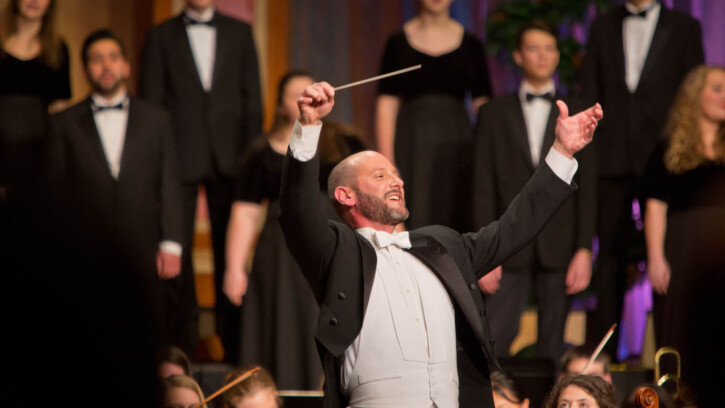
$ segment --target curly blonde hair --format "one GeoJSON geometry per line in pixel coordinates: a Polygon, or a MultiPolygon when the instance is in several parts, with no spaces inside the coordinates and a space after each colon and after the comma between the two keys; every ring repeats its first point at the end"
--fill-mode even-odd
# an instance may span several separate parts
{"type": "MultiPolygon", "coordinates": [[[[708,74],[715,71],[725,72],[725,68],[717,66],[710,66],[700,65],[692,70],[686,77],[680,87],[670,112],[664,132],[669,136],[669,145],[665,153],[664,161],[666,169],[675,174],[680,174],[693,169],[706,160],[700,149],[701,138],[700,119],[702,115],[701,94],[706,85],[708,74]]],[[[715,147],[718,153],[716,159],[721,162],[725,161],[725,123],[720,123],[715,147]]]]}

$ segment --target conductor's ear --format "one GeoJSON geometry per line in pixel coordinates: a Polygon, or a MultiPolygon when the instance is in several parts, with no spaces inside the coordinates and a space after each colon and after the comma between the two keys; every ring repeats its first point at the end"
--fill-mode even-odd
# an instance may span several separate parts
{"type": "Polygon", "coordinates": [[[335,189],[334,194],[336,199],[340,204],[344,206],[351,207],[356,204],[356,199],[355,192],[352,188],[344,186],[339,186],[335,189]]]}

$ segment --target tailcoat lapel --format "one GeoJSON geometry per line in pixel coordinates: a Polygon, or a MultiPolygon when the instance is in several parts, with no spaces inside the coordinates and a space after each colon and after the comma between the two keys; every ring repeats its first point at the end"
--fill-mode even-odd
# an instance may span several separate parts
{"type": "Polygon", "coordinates": [[[617,71],[616,74],[620,81],[620,85],[627,89],[625,70],[624,43],[623,30],[623,24],[626,13],[624,6],[618,9],[617,19],[617,23],[614,27],[614,32],[610,33],[612,40],[609,44],[610,47],[615,47],[615,51],[609,55],[616,55],[616,59],[614,62],[614,67],[617,71]]]}
{"type": "Polygon", "coordinates": [[[119,172],[118,176],[118,180],[121,180],[125,173],[127,173],[127,167],[133,163],[132,156],[133,158],[133,153],[137,147],[137,137],[140,131],[139,124],[139,115],[140,113],[133,99],[129,99],[129,104],[126,130],[122,147],[121,160],[119,172]]]}
{"type": "Polygon", "coordinates": [[[431,237],[412,232],[410,236],[412,247],[408,251],[432,270],[444,285],[468,322],[475,336],[483,347],[484,352],[489,361],[495,361],[493,353],[487,348],[488,342],[484,335],[484,331],[478,309],[470,293],[468,287],[453,258],[443,246],[431,237]]]}
{"type": "Polygon", "coordinates": [[[373,285],[377,263],[377,256],[375,251],[371,244],[363,237],[359,234],[355,233],[361,249],[361,257],[363,280],[363,315],[365,314],[373,285]]]}
{"type": "Polygon", "coordinates": [[[91,100],[89,97],[84,103],[87,107],[82,114],[79,121],[82,136],[88,144],[96,164],[103,168],[105,173],[111,178],[110,166],[106,156],[98,130],[95,122],[91,105],[91,100]]]}
{"type": "Polygon", "coordinates": [[[182,13],[182,14],[177,17],[176,23],[175,46],[186,68],[192,72],[195,79],[194,82],[199,89],[204,90],[203,85],[193,55],[182,13]]]}
{"type": "Polygon", "coordinates": [[[545,159],[546,155],[553,144],[555,139],[555,131],[557,118],[559,114],[559,110],[555,102],[552,102],[551,108],[549,114],[542,144],[539,156],[539,164],[545,159]]]}
{"type": "Polygon", "coordinates": [[[234,42],[233,39],[228,38],[229,36],[227,25],[215,14],[214,20],[216,29],[216,45],[215,58],[212,76],[212,90],[222,85],[222,70],[226,63],[230,54],[233,50],[232,46],[234,42]]]}
{"type": "Polygon", "coordinates": [[[506,118],[513,128],[512,136],[519,148],[519,152],[523,155],[530,171],[533,173],[535,168],[532,160],[525,119],[518,94],[516,94],[511,98],[509,108],[507,109],[506,118]]]}
{"type": "Polygon", "coordinates": [[[638,85],[638,89],[647,78],[653,77],[652,71],[656,69],[664,69],[662,67],[657,66],[657,62],[662,60],[662,56],[667,52],[667,48],[673,27],[670,23],[670,18],[669,10],[664,7],[664,5],[660,5],[660,13],[651,42],[640,77],[640,81],[638,85]]]}

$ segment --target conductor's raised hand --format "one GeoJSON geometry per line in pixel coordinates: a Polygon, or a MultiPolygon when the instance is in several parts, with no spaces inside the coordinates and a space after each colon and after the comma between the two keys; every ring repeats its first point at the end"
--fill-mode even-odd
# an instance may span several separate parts
{"type": "Polygon", "coordinates": [[[334,105],[334,89],[328,82],[314,83],[306,88],[301,96],[297,101],[300,113],[299,122],[301,126],[312,125],[317,125],[321,124],[321,119],[330,113],[334,105]]]}
{"type": "Polygon", "coordinates": [[[567,105],[562,101],[558,99],[557,103],[560,113],[558,118],[555,132],[556,136],[554,147],[557,151],[567,157],[572,158],[574,154],[585,147],[592,140],[594,132],[599,122],[603,116],[603,111],[601,107],[598,103],[588,109],[570,117],[567,105]]]}

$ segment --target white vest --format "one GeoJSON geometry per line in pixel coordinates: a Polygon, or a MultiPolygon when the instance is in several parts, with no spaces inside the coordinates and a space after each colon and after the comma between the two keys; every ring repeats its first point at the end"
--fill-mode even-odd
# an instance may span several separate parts
{"type": "Polygon", "coordinates": [[[458,380],[456,354],[455,318],[453,306],[444,287],[432,271],[412,255],[394,246],[376,249],[378,260],[374,282],[360,334],[346,352],[342,373],[342,384],[350,398],[350,407],[429,407],[434,406],[445,408],[458,406],[458,380]]]}

